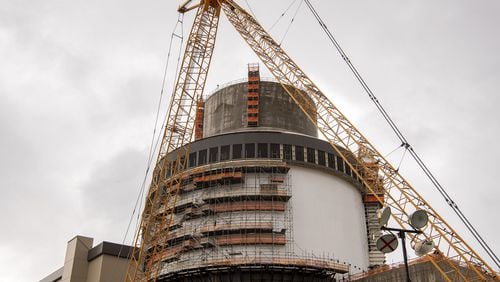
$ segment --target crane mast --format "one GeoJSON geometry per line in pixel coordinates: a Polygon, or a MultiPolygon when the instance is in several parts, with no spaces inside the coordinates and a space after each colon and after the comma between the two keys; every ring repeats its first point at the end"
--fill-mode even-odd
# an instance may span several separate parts
{"type": "Polygon", "coordinates": [[[186,167],[189,145],[193,135],[196,103],[203,92],[215,44],[220,12],[220,6],[214,1],[202,1],[198,8],[192,28],[189,36],[176,83],[170,102],[165,129],[161,144],[154,175],[147,196],[144,210],[141,217],[140,226],[134,240],[134,252],[131,257],[125,280],[130,281],[146,281],[155,280],[161,268],[161,259],[164,255],[170,227],[173,221],[173,212],[172,208],[176,203],[179,189],[182,179],[182,173],[186,167]],[[167,154],[176,151],[174,159],[168,159],[167,154]]]}
{"type": "Polygon", "coordinates": [[[425,210],[429,216],[429,223],[419,239],[431,240],[435,246],[434,254],[427,256],[433,265],[446,281],[490,280],[497,279],[495,272],[457,233],[400,174],[320,90],[253,17],[240,6],[232,0],[202,0],[197,4],[188,8],[189,1],[179,8],[180,13],[197,8],[196,14],[168,111],[168,116],[153,178],[148,193],[139,228],[134,241],[134,251],[129,264],[126,281],[153,281],[158,278],[162,260],[168,247],[169,230],[173,223],[173,212],[189,153],[189,145],[193,137],[196,103],[203,92],[213,52],[221,9],[225,14],[230,22],[311,122],[315,124],[320,132],[347,164],[363,185],[366,194],[372,197],[382,205],[392,208],[392,218],[403,228],[409,228],[409,216],[412,211],[425,210]],[[167,158],[167,154],[176,157],[167,158]]]}

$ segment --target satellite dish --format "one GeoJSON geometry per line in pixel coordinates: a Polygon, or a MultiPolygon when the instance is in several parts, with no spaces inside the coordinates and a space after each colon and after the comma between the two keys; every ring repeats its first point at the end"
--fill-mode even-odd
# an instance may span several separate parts
{"type": "Polygon", "coordinates": [[[416,229],[421,229],[427,225],[428,221],[428,215],[426,211],[422,210],[416,210],[416,211],[412,213],[409,217],[409,221],[410,225],[416,229]]]}
{"type": "Polygon", "coordinates": [[[422,240],[417,241],[414,246],[415,254],[420,257],[425,255],[434,249],[435,246],[434,245],[433,241],[426,239],[422,240]]]}
{"type": "Polygon", "coordinates": [[[377,217],[378,221],[381,226],[386,226],[391,215],[391,211],[390,207],[384,207],[382,208],[377,210],[377,217]]]}

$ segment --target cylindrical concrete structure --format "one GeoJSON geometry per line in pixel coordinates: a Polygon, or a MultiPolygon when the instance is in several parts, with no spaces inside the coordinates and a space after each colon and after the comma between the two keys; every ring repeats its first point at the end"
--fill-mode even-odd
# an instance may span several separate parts
{"type": "MultiPolygon", "coordinates": [[[[177,198],[167,205],[173,208],[168,211],[163,208],[158,209],[157,214],[168,212],[174,213],[166,250],[159,259],[163,262],[160,272],[160,281],[293,281],[334,281],[336,276],[348,273],[354,269],[360,270],[369,268],[369,257],[366,222],[361,183],[331,145],[317,138],[315,124],[309,121],[278,83],[272,82],[261,82],[261,93],[259,109],[259,127],[248,127],[245,122],[246,112],[245,86],[241,83],[222,88],[206,99],[204,117],[204,138],[192,142],[189,147],[188,167],[177,198]]],[[[174,151],[166,157],[172,161],[176,155],[174,151]]]]}
{"type": "MultiPolygon", "coordinates": [[[[279,83],[271,81],[260,81],[260,87],[259,120],[260,122],[258,130],[275,130],[296,132],[316,137],[318,132],[315,124],[310,121],[279,83]]],[[[208,137],[219,134],[245,130],[253,130],[246,126],[247,107],[246,98],[246,94],[248,90],[247,82],[241,82],[228,85],[216,91],[209,97],[205,100],[205,115],[203,132],[203,136],[208,137]]],[[[315,112],[310,112],[310,116],[315,116],[315,112]]]]}

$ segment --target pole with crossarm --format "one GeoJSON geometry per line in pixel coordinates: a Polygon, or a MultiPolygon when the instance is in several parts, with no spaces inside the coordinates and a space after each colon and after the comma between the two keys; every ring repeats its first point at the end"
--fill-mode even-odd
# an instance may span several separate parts
{"type": "Polygon", "coordinates": [[[422,233],[422,231],[413,229],[413,230],[402,229],[394,228],[390,228],[383,226],[381,228],[382,230],[393,231],[398,232],[398,235],[401,240],[402,245],[404,262],[406,273],[406,280],[407,282],[411,282],[409,271],[408,262],[405,239],[406,235],[406,233],[411,233],[418,234],[422,233]]]}

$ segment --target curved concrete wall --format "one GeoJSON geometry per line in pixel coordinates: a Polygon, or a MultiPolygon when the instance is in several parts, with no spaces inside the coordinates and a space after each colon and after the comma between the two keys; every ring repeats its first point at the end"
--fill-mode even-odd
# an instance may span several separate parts
{"type": "MultiPolygon", "coordinates": [[[[257,129],[267,128],[290,131],[317,137],[317,132],[316,126],[308,120],[306,116],[289,96],[279,83],[267,81],[261,81],[260,86],[259,121],[259,126],[257,129]]],[[[250,130],[246,127],[247,121],[247,83],[243,82],[225,87],[217,91],[205,100],[205,106],[203,136],[208,137],[224,133],[242,130],[250,130]]]]}
{"type": "Polygon", "coordinates": [[[364,209],[361,194],[353,185],[340,178],[324,172],[302,167],[292,166],[289,172],[292,189],[291,203],[293,214],[293,238],[296,252],[304,251],[313,253],[317,255],[325,254],[363,269],[368,269],[368,251],[364,209]]]}
{"type": "MultiPolygon", "coordinates": [[[[172,247],[162,270],[163,275],[183,275],[193,268],[201,270],[208,266],[230,266],[225,264],[250,261],[257,266],[264,264],[274,259],[303,267],[303,263],[313,259],[328,263],[339,261],[342,267],[354,266],[351,271],[369,268],[369,258],[365,214],[362,198],[362,186],[329,144],[319,139],[300,134],[264,131],[253,131],[222,134],[198,140],[191,144],[186,178],[180,188],[179,197],[175,202],[172,247]],[[252,156],[246,156],[247,146],[254,149],[252,156]],[[238,157],[233,156],[235,152],[239,152],[238,157]]],[[[320,271],[327,271],[329,266],[317,265],[320,271]]],[[[165,212],[159,208],[159,214],[165,212]]]]}

